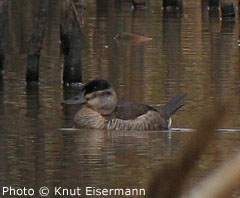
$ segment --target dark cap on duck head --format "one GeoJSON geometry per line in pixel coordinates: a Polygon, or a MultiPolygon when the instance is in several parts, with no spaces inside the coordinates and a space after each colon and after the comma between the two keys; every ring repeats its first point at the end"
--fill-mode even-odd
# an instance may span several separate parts
{"type": "Polygon", "coordinates": [[[111,84],[107,81],[103,79],[97,79],[93,80],[86,84],[82,89],[83,90],[84,90],[86,95],[90,93],[98,91],[105,90],[111,87],[111,84]]]}
{"type": "Polygon", "coordinates": [[[85,85],[83,87],[80,91],[81,92],[72,98],[64,101],[63,100],[62,104],[67,104],[71,105],[78,104],[82,104],[87,102],[86,95],[95,92],[108,89],[111,87],[111,84],[107,81],[103,79],[96,79],[89,82],[85,85]]]}

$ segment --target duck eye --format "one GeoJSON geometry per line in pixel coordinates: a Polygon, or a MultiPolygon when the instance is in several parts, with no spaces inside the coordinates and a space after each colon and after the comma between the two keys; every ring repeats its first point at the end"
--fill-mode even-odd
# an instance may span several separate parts
{"type": "Polygon", "coordinates": [[[111,92],[107,91],[106,93],[105,91],[105,95],[107,95],[107,96],[111,95],[111,92]]]}

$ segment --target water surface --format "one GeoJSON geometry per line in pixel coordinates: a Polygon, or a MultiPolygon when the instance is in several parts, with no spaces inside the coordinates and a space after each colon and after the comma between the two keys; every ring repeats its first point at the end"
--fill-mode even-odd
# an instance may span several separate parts
{"type": "MultiPolygon", "coordinates": [[[[230,129],[240,129],[240,104],[239,47],[237,43],[239,36],[239,24],[238,19],[233,23],[223,23],[217,16],[210,17],[206,6],[199,1],[184,0],[184,11],[182,15],[168,15],[164,14],[158,1],[151,1],[145,11],[133,11],[129,2],[103,0],[99,1],[88,1],[82,29],[84,37],[83,64],[83,82],[98,78],[110,79],[117,92],[118,97],[124,99],[159,107],[178,94],[188,93],[186,104],[173,118],[173,128],[190,129],[195,128],[202,115],[207,113],[216,99],[225,102],[230,113],[220,127],[231,130],[219,130],[219,138],[210,145],[209,149],[199,162],[196,170],[192,176],[192,183],[204,176],[239,150],[239,144],[240,138],[239,131],[230,129]],[[120,32],[125,32],[144,35],[153,39],[141,44],[114,40],[113,37],[120,32]]],[[[146,188],[153,171],[169,160],[173,159],[182,147],[183,143],[193,132],[187,130],[167,132],[139,132],[90,130],[84,129],[72,130],[72,117],[77,108],[71,107],[62,107],[60,102],[78,92],[78,88],[64,88],[61,83],[63,59],[59,49],[59,1],[50,0],[48,22],[41,59],[40,76],[40,84],[36,86],[27,86],[25,82],[25,76],[27,44],[31,32],[34,3],[24,0],[10,0],[9,5],[9,18],[5,70],[0,85],[0,174],[1,178],[0,186],[13,186],[37,188],[44,186],[51,188],[58,186],[66,187],[89,186],[108,188],[146,188]]]]}

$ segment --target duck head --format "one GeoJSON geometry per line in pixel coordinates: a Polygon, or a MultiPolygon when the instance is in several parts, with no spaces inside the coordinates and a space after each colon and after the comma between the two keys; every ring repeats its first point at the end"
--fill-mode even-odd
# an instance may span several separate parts
{"type": "Polygon", "coordinates": [[[109,82],[105,80],[101,79],[97,79],[89,82],[85,85],[83,87],[80,91],[80,93],[71,99],[64,101],[63,104],[68,104],[72,105],[77,104],[82,104],[87,106],[95,110],[101,114],[102,115],[107,115],[111,114],[114,110],[117,104],[117,97],[115,92],[113,88],[109,82]]]}

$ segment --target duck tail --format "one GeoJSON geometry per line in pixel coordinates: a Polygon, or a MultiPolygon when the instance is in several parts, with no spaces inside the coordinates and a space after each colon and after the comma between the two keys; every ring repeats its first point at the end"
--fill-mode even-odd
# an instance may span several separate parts
{"type": "Polygon", "coordinates": [[[168,102],[168,104],[164,105],[161,110],[169,116],[167,117],[170,117],[176,113],[184,104],[183,105],[184,100],[187,95],[188,94],[182,94],[182,95],[175,97],[168,102]]]}

